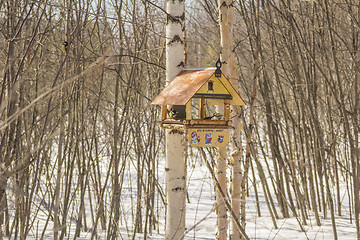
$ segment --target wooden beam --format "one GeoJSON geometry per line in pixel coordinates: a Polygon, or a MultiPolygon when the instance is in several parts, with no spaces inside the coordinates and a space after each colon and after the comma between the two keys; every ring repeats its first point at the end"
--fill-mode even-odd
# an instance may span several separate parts
{"type": "Polygon", "coordinates": [[[192,118],[192,99],[190,99],[186,105],[186,120],[191,120],[192,118]]]}
{"type": "Polygon", "coordinates": [[[224,118],[227,122],[230,118],[230,100],[224,100],[224,118]]]}
{"type": "Polygon", "coordinates": [[[205,117],[205,112],[206,102],[204,98],[201,98],[200,101],[200,119],[204,119],[205,117]]]}
{"type": "Polygon", "coordinates": [[[201,93],[197,93],[192,97],[197,98],[214,99],[227,99],[232,100],[233,97],[229,94],[211,94],[201,93]]]}
{"type": "Polygon", "coordinates": [[[227,125],[227,121],[223,120],[211,120],[197,119],[193,119],[195,120],[191,120],[190,123],[191,125],[198,124],[203,124],[220,125],[227,125]]]}
{"type": "Polygon", "coordinates": [[[166,119],[167,111],[167,106],[165,105],[161,105],[161,120],[162,120],[166,119]]]}
{"type": "Polygon", "coordinates": [[[195,125],[185,125],[185,128],[188,129],[209,129],[213,130],[222,129],[230,129],[234,128],[232,126],[224,125],[216,125],[206,124],[204,125],[199,124],[195,125]]]}

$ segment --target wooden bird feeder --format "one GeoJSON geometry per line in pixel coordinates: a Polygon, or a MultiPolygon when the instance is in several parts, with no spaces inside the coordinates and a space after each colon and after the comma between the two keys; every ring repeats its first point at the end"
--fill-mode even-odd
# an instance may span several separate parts
{"type": "Polygon", "coordinates": [[[187,133],[190,145],[196,147],[218,147],[226,145],[229,141],[230,131],[232,127],[232,122],[230,119],[230,105],[245,105],[245,103],[226,77],[221,72],[221,63],[219,60],[216,64],[217,68],[195,69],[184,69],[173,79],[169,85],[165,87],[159,95],[153,100],[152,105],[161,105],[161,118],[159,121],[159,127],[170,129],[184,129],[187,133]],[[217,113],[206,117],[206,102],[209,105],[224,105],[223,113],[217,113]],[[195,114],[197,109],[199,114],[195,114]]]}

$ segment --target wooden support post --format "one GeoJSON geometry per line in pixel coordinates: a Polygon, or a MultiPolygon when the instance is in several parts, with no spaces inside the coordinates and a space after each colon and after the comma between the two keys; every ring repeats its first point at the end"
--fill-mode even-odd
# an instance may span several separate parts
{"type": "Polygon", "coordinates": [[[200,101],[200,119],[204,119],[205,117],[205,109],[206,103],[205,99],[201,98],[200,101]]]}
{"type": "Polygon", "coordinates": [[[224,118],[227,122],[230,118],[230,100],[224,100],[224,118]]]}
{"type": "Polygon", "coordinates": [[[186,105],[186,120],[191,120],[192,118],[192,99],[190,99],[186,105]]]}
{"type": "Polygon", "coordinates": [[[165,120],[166,118],[167,113],[167,109],[166,105],[161,105],[161,120],[165,120]]]}

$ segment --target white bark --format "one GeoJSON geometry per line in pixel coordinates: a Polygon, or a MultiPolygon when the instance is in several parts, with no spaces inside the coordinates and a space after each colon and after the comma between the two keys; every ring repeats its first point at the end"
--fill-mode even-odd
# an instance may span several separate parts
{"type": "MultiPolygon", "coordinates": [[[[166,193],[167,199],[166,222],[165,239],[182,239],[185,231],[185,215],[186,183],[186,146],[185,135],[183,131],[175,130],[166,130],[166,193]]],[[[184,0],[166,0],[166,10],[168,14],[167,18],[166,33],[166,80],[168,84],[183,68],[184,64],[184,0]]]]}
{"type": "Polygon", "coordinates": [[[182,239],[185,231],[185,218],[186,208],[185,204],[186,194],[186,143],[183,132],[178,130],[167,130],[166,133],[166,181],[167,203],[165,239],[182,239]]]}
{"type": "MultiPolygon", "coordinates": [[[[223,198],[220,192],[217,188],[216,193],[216,199],[217,219],[218,231],[217,235],[217,239],[220,240],[227,240],[228,220],[227,211],[225,203],[223,198]]],[[[226,168],[227,164],[226,160],[227,158],[226,147],[219,147],[218,151],[217,164],[216,178],[217,178],[221,189],[225,194],[227,191],[227,185],[226,168]]]]}
{"type": "Polygon", "coordinates": [[[185,58],[184,51],[184,4],[184,0],[166,0],[166,10],[168,14],[167,18],[166,31],[166,80],[168,84],[183,68],[185,58]]]}
{"type": "MultiPolygon", "coordinates": [[[[236,89],[238,88],[237,73],[237,65],[235,55],[233,50],[234,46],[233,35],[233,20],[234,16],[233,9],[233,0],[218,0],[219,8],[221,43],[221,59],[224,63],[222,69],[224,73],[229,79],[231,83],[236,89]]],[[[240,199],[242,175],[241,170],[241,159],[240,135],[241,127],[239,115],[240,108],[232,106],[232,112],[234,116],[232,116],[233,125],[235,128],[233,134],[233,138],[232,145],[233,153],[231,157],[233,158],[232,178],[231,191],[231,206],[238,220],[240,216],[240,199]]],[[[231,239],[240,239],[240,233],[233,219],[232,221],[231,234],[231,239]]]]}

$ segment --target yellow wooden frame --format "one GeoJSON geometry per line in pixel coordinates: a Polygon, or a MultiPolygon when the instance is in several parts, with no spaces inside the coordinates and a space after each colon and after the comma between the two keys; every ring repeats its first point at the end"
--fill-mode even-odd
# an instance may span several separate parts
{"type": "Polygon", "coordinates": [[[205,117],[205,116],[206,100],[202,98],[200,100],[200,114],[199,118],[202,119],[206,118],[205,117]]]}
{"type": "Polygon", "coordinates": [[[165,105],[161,105],[161,120],[165,120],[167,117],[167,106],[165,105]]]}
{"type": "Polygon", "coordinates": [[[192,99],[191,99],[187,102],[186,107],[186,120],[191,120],[192,118],[192,99]]]}

